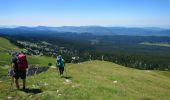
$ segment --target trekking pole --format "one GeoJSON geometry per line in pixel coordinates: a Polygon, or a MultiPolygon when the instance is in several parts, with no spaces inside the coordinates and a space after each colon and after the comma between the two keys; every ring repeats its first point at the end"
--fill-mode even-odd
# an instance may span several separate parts
{"type": "Polygon", "coordinates": [[[13,90],[14,78],[13,73],[11,76],[11,72],[12,70],[9,71],[8,69],[8,76],[11,77],[10,88],[10,90],[13,90]]]}
{"type": "Polygon", "coordinates": [[[35,79],[35,75],[37,75],[37,72],[39,68],[37,66],[34,76],[35,84],[38,86],[39,85],[37,81],[35,79]]]}
{"type": "Polygon", "coordinates": [[[10,90],[13,90],[13,84],[14,80],[13,82],[13,77],[11,77],[11,79],[10,90]]]}
{"type": "Polygon", "coordinates": [[[35,76],[37,72],[37,68],[35,67],[33,71],[32,69],[33,73],[33,77],[34,83],[34,88],[36,88],[37,87],[37,83],[35,79],[35,76]]]}

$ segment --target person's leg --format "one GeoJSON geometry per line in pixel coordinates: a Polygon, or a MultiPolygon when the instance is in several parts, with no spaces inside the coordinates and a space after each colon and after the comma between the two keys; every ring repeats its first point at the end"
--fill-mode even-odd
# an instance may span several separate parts
{"type": "Polygon", "coordinates": [[[19,77],[18,72],[15,72],[14,79],[15,85],[16,83],[16,88],[19,89],[19,82],[18,81],[19,77]]]}
{"type": "Polygon", "coordinates": [[[63,76],[64,67],[61,67],[60,70],[60,74],[62,78],[63,76]]]}
{"type": "Polygon", "coordinates": [[[23,82],[23,90],[25,90],[26,86],[26,72],[22,72],[21,78],[23,82]]]}
{"type": "Polygon", "coordinates": [[[65,67],[62,67],[61,69],[61,73],[63,76],[64,68],[65,67]]]}
{"type": "Polygon", "coordinates": [[[61,79],[63,76],[63,71],[62,67],[59,67],[61,79]]]}
{"type": "Polygon", "coordinates": [[[62,71],[61,67],[59,68],[60,76],[62,75],[62,71]]]}
{"type": "Polygon", "coordinates": [[[25,90],[26,84],[26,79],[23,79],[23,90],[25,90]]]}

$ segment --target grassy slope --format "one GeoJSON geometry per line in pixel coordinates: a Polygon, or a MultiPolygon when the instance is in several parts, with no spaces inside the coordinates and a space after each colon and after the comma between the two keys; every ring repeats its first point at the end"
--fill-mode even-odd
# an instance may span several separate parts
{"type": "Polygon", "coordinates": [[[0,50],[3,50],[0,52],[0,65],[5,65],[9,64],[10,60],[10,55],[8,53],[2,52],[4,50],[18,50],[20,49],[11,43],[10,42],[10,41],[4,38],[0,37],[0,50]]]}
{"type": "Polygon", "coordinates": [[[18,50],[18,48],[14,45],[10,43],[10,41],[4,38],[0,37],[0,50],[5,50],[3,49],[7,50],[5,49],[10,50],[18,50]]]}
{"type": "Polygon", "coordinates": [[[169,96],[170,90],[170,72],[150,71],[140,70],[128,68],[113,63],[101,61],[88,61],[90,62],[86,62],[79,64],[68,64],[67,67],[67,72],[68,76],[70,76],[71,83],[67,84],[64,83],[65,79],[58,78],[58,74],[55,69],[49,69],[48,71],[35,76],[28,77],[27,82],[28,88],[33,89],[33,85],[37,84],[37,88],[42,90],[43,92],[38,94],[24,93],[26,92],[16,91],[10,92],[8,86],[10,85],[9,81],[7,82],[8,81],[1,82],[0,86],[1,90],[0,98],[5,99],[10,96],[10,97],[18,99],[43,99],[45,100],[50,99],[54,100],[55,99],[64,100],[62,99],[75,100],[89,100],[87,99],[94,100],[130,100],[169,100],[170,98],[170,94],[169,96]],[[113,83],[113,81],[117,81],[117,83],[113,83]],[[45,83],[49,84],[45,86],[45,83]]]}
{"type": "MultiPolygon", "coordinates": [[[[40,56],[42,57],[38,56],[27,56],[29,64],[37,64],[47,66],[48,63],[50,62],[54,64],[55,62],[54,58],[47,57],[45,56],[40,56]]],[[[9,42],[10,41],[4,38],[0,37],[0,50],[20,50],[20,49],[11,43],[9,42]]],[[[10,65],[11,56],[7,53],[1,52],[0,53],[0,66],[9,65],[10,65]]]]}
{"type": "MultiPolygon", "coordinates": [[[[32,76],[27,78],[27,87],[30,89],[36,88],[32,86],[37,84],[37,88],[42,90],[44,92],[37,94],[27,93],[20,91],[10,91],[9,86],[10,88],[10,78],[4,77],[0,78],[0,99],[7,99],[8,97],[12,97],[12,99],[45,99],[43,100],[50,99],[63,99],[74,100],[79,99],[77,100],[84,99],[82,100],[92,99],[101,100],[105,99],[106,100],[110,99],[121,100],[141,100],[166,100],[170,99],[170,72],[152,71],[148,72],[148,71],[139,70],[128,68],[108,62],[96,61],[86,62],[79,64],[67,64],[67,73],[70,77],[71,83],[67,84],[63,83],[65,80],[58,77],[58,74],[55,69],[49,69],[48,71],[35,76],[35,77],[32,76]],[[117,83],[113,83],[113,81],[117,81],[117,83]],[[49,83],[46,86],[45,83],[49,83]]],[[[29,64],[35,64],[46,65],[50,62],[55,62],[53,58],[42,56],[44,57],[27,56],[29,64]]],[[[2,76],[6,73],[6,69],[2,68],[3,67],[10,64],[10,55],[4,53],[0,53],[0,61],[4,61],[4,63],[0,63],[0,76],[2,76]]],[[[16,48],[15,46],[13,47],[6,39],[0,38],[1,43],[0,47],[7,48],[16,48]],[[7,47],[3,44],[6,44],[9,43],[7,47]]]]}

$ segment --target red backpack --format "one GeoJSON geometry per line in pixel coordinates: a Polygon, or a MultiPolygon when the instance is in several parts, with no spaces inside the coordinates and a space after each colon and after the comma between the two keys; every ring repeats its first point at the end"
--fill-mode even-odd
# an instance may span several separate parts
{"type": "Polygon", "coordinates": [[[18,66],[18,71],[21,72],[26,72],[26,68],[28,68],[27,59],[26,61],[26,56],[22,53],[18,55],[18,62],[17,60],[18,66]]]}

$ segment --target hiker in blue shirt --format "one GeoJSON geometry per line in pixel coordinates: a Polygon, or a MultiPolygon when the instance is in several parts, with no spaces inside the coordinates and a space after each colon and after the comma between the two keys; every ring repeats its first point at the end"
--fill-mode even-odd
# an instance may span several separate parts
{"type": "Polygon", "coordinates": [[[57,69],[58,68],[60,76],[63,77],[64,67],[65,63],[64,65],[64,60],[60,54],[58,57],[57,55],[56,64],[57,69]]]}

